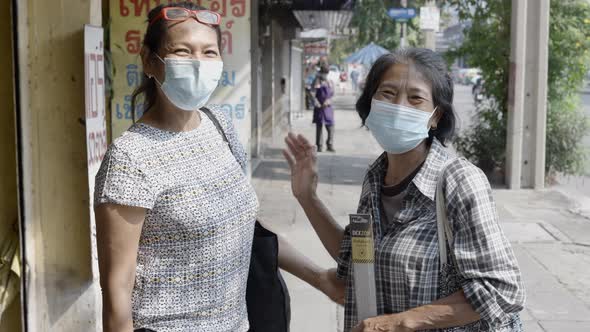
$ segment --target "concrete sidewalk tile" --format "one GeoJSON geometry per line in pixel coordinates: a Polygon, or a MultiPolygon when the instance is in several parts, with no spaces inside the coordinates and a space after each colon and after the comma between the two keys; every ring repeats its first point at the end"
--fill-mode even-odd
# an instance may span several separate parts
{"type": "Polygon", "coordinates": [[[565,243],[570,243],[573,241],[568,236],[561,231],[555,226],[549,223],[545,222],[539,222],[540,226],[542,227],[555,238],[560,242],[565,243]]]}
{"type": "Polygon", "coordinates": [[[502,226],[504,232],[508,239],[512,242],[520,243],[527,242],[554,242],[557,240],[542,227],[536,223],[503,223],[502,226]]]}
{"type": "Polygon", "coordinates": [[[291,331],[296,332],[336,332],[337,327],[336,304],[322,294],[315,290],[300,290],[291,294],[291,331]]]}
{"type": "MultiPolygon", "coordinates": [[[[532,292],[557,290],[566,291],[564,287],[559,283],[557,279],[528,252],[526,248],[521,245],[514,245],[513,248],[515,255],[519,264],[527,296],[532,292]]],[[[529,304],[527,299],[527,308],[529,304]]]]}
{"type": "Polygon", "coordinates": [[[562,285],[585,304],[590,309],[590,247],[581,246],[572,244],[555,244],[551,245],[529,244],[526,247],[531,256],[543,265],[558,281],[562,285]]]}
{"type": "Polygon", "coordinates": [[[522,321],[534,321],[535,319],[531,315],[527,308],[526,307],[520,312],[520,316],[522,321]]]}
{"type": "Polygon", "coordinates": [[[559,289],[548,291],[539,291],[532,289],[527,292],[527,306],[532,316],[539,320],[579,321],[586,321],[590,322],[590,310],[578,298],[566,291],[559,289]]]}
{"type": "Polygon", "coordinates": [[[584,321],[540,321],[539,323],[543,328],[544,331],[549,332],[590,332],[590,322],[584,321]]]}
{"type": "Polygon", "coordinates": [[[531,320],[523,320],[523,331],[528,332],[545,332],[545,330],[541,327],[537,321],[531,320]]]}
{"type": "Polygon", "coordinates": [[[590,220],[568,213],[567,215],[563,215],[560,219],[545,220],[555,226],[563,233],[569,238],[570,238],[572,242],[587,246],[590,246],[590,220]]]}

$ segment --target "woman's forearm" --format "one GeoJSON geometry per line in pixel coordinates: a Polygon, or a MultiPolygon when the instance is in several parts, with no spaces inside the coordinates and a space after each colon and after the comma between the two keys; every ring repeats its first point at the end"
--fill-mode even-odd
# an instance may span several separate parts
{"type": "Polygon", "coordinates": [[[399,320],[403,326],[414,330],[422,330],[446,328],[450,327],[467,325],[480,319],[480,315],[474,310],[464,295],[463,291],[459,291],[427,305],[422,306],[397,314],[399,320]]]}
{"type": "Polygon", "coordinates": [[[331,256],[335,259],[339,256],[340,247],[344,234],[343,228],[337,223],[321,200],[315,195],[311,197],[297,198],[311,224],[322,243],[331,256]]]}
{"type": "Polygon", "coordinates": [[[124,295],[126,290],[114,291],[110,292],[119,294],[103,294],[103,332],[133,332],[133,325],[131,305],[131,301],[130,296],[124,295]]]}
{"type": "Polygon", "coordinates": [[[319,276],[322,270],[321,268],[296,249],[283,237],[277,234],[279,246],[278,257],[279,267],[284,270],[292,274],[317,289],[319,289],[319,276]]]}

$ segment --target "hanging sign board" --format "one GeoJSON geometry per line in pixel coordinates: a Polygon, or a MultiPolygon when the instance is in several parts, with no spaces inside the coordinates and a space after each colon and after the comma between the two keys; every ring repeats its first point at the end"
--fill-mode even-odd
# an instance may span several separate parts
{"type": "Polygon", "coordinates": [[[103,34],[103,28],[89,25],[84,25],[84,40],[85,78],[85,118],[87,153],[88,181],[89,197],[89,208],[91,228],[91,241],[92,247],[91,251],[93,275],[98,279],[98,258],[96,248],[96,232],[93,203],[94,193],[95,178],[107,148],[105,93],[104,55],[103,34]]]}
{"type": "Polygon", "coordinates": [[[440,10],[436,7],[421,7],[420,12],[420,30],[432,30],[438,33],[440,24],[440,10]]]}
{"type": "Polygon", "coordinates": [[[416,17],[416,10],[413,8],[391,8],[387,11],[387,15],[391,18],[395,20],[400,22],[404,22],[416,17]]]}

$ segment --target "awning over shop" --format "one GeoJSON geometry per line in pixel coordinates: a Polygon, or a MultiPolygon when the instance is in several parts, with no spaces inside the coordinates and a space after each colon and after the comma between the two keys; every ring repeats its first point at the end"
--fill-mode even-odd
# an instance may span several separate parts
{"type": "Polygon", "coordinates": [[[296,10],[292,12],[305,32],[306,30],[325,29],[331,34],[340,34],[340,32],[348,28],[349,25],[352,18],[353,12],[348,10],[337,10],[333,11],[319,10],[296,10]]]}
{"type": "Polygon", "coordinates": [[[293,0],[292,8],[296,10],[352,10],[355,2],[355,0],[293,0]]]}

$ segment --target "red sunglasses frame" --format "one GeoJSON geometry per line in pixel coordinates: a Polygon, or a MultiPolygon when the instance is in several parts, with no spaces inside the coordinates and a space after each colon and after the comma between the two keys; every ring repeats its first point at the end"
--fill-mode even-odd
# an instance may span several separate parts
{"type": "Polygon", "coordinates": [[[180,7],[167,7],[162,9],[158,15],[148,24],[151,25],[158,21],[158,20],[163,19],[170,21],[174,21],[178,22],[187,20],[191,18],[195,19],[199,22],[203,24],[214,25],[219,25],[221,22],[221,16],[219,13],[209,10],[191,10],[186,8],[180,7]],[[179,9],[188,12],[189,16],[183,19],[172,19],[168,18],[167,12],[170,10],[177,10],[179,9]],[[203,22],[198,18],[197,13],[199,12],[207,12],[213,14],[217,17],[216,23],[203,22]]]}

